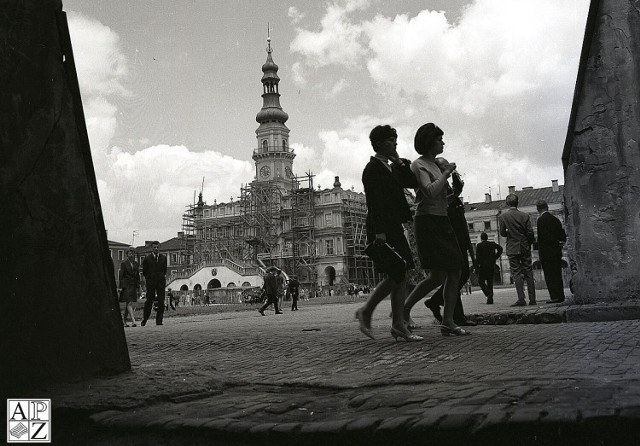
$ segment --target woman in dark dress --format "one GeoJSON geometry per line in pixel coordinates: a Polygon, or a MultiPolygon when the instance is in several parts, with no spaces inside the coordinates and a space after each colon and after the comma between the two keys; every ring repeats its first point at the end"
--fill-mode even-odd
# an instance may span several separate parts
{"type": "MultiPolygon", "coordinates": [[[[404,188],[416,188],[416,183],[408,160],[400,159],[396,151],[397,137],[396,130],[387,125],[375,127],[370,134],[370,140],[373,148],[376,153],[365,167],[362,177],[368,210],[367,217],[367,242],[381,244],[387,243],[405,260],[407,269],[413,268],[414,264],[402,224],[411,221],[411,213],[404,194],[404,188]]],[[[424,338],[411,333],[404,322],[402,313],[406,294],[406,275],[399,283],[387,275],[377,286],[364,305],[356,311],[356,318],[359,322],[359,327],[363,334],[374,339],[371,329],[372,314],[376,307],[387,295],[391,295],[392,321],[391,334],[395,339],[399,337],[408,341],[419,341],[424,338]]],[[[380,265],[375,266],[380,272],[380,265]]]]}
{"type": "Polygon", "coordinates": [[[415,149],[421,156],[411,164],[411,168],[418,182],[418,187],[416,193],[415,236],[422,269],[427,270],[427,278],[420,282],[407,298],[404,308],[404,318],[407,323],[411,320],[410,313],[412,306],[443,283],[444,311],[441,332],[443,336],[454,335],[466,335],[471,334],[458,326],[454,321],[454,310],[458,296],[459,282],[463,260],[460,248],[448,215],[447,180],[456,167],[455,163],[446,164],[439,167],[435,158],[444,151],[443,131],[432,122],[420,127],[415,135],[414,144],[415,149]]]}

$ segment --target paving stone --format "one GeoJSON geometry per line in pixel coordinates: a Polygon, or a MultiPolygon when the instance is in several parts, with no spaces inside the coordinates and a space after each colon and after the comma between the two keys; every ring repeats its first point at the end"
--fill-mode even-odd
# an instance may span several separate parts
{"type": "Polygon", "coordinates": [[[421,312],[415,317],[425,327],[417,333],[426,338],[422,343],[395,343],[388,337],[388,318],[383,306],[371,321],[378,340],[360,338],[357,325],[343,315],[352,315],[357,304],[346,304],[330,308],[318,305],[287,320],[286,332],[275,321],[235,314],[175,318],[167,317],[163,328],[126,333],[134,370],[115,379],[98,379],[50,387],[45,393],[55,401],[55,415],[80,411],[105,431],[122,432],[129,431],[142,432],[150,425],[154,431],[173,435],[182,428],[258,438],[263,441],[307,435],[306,439],[332,442],[332,434],[382,436],[388,445],[405,436],[418,445],[425,437],[435,444],[444,443],[443,432],[458,432],[466,436],[492,439],[500,429],[525,429],[522,439],[532,438],[537,429],[580,439],[603,426],[621,427],[640,435],[640,404],[640,339],[640,320],[571,324],[542,324],[545,318],[564,314],[560,306],[552,311],[543,306],[525,311],[496,311],[476,316],[510,325],[481,325],[474,328],[472,337],[443,339],[421,312]],[[322,329],[311,336],[300,335],[302,328],[312,326],[322,329]],[[275,338],[280,346],[296,345],[293,349],[272,348],[275,338]],[[537,324],[514,324],[515,320],[530,321],[533,315],[537,324]],[[580,425],[588,431],[580,434],[580,425]]]}

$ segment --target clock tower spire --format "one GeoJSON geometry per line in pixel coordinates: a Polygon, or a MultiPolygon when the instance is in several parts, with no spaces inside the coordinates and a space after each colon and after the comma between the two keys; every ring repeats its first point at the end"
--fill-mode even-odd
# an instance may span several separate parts
{"type": "Polygon", "coordinates": [[[289,179],[293,177],[292,164],[295,155],[289,148],[289,130],[285,124],[288,119],[288,114],[284,112],[280,104],[278,68],[272,58],[271,37],[267,37],[267,58],[265,63],[262,67],[263,75],[261,81],[263,85],[263,106],[256,116],[259,126],[256,130],[256,134],[258,146],[253,153],[256,169],[256,182],[273,181],[282,182],[283,187],[291,183],[289,179]]]}

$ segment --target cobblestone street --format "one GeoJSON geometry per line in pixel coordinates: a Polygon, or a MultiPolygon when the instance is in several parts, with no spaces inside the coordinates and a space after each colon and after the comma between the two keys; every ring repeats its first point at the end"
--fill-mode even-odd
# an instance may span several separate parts
{"type": "Polygon", "coordinates": [[[352,315],[360,303],[300,305],[300,311],[276,315],[271,311],[263,317],[253,311],[166,318],[162,328],[151,324],[126,329],[133,371],[115,377],[55,386],[49,393],[59,411],[79,410],[91,416],[101,434],[91,436],[96,445],[130,437],[153,438],[175,445],[186,437],[192,439],[222,438],[229,444],[299,441],[352,440],[381,441],[400,434],[419,445],[426,437],[477,441],[506,440],[516,431],[522,444],[604,444],[608,440],[625,441],[627,433],[639,434],[637,419],[640,414],[640,353],[637,320],[584,323],[489,325],[471,327],[472,337],[442,337],[422,304],[413,311],[425,341],[415,343],[395,342],[389,333],[389,304],[386,300],[374,314],[375,341],[362,336],[352,315]],[[627,425],[637,426],[632,430],[616,430],[627,425]]]}

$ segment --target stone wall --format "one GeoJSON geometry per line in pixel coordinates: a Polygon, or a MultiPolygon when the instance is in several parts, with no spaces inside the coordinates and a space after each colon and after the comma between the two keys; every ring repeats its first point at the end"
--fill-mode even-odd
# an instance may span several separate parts
{"type": "Polygon", "coordinates": [[[570,254],[574,271],[573,288],[578,302],[588,302],[623,299],[638,296],[640,288],[640,92],[640,8],[635,0],[593,0],[589,13],[570,123],[563,158],[565,169],[565,200],[570,254]]]}
{"type": "Polygon", "coordinates": [[[0,314],[0,376],[2,394],[35,387],[45,382],[128,370],[130,365],[107,242],[66,19],[59,0],[7,0],[0,4],[0,158],[0,284],[2,288],[0,314]]]}

